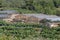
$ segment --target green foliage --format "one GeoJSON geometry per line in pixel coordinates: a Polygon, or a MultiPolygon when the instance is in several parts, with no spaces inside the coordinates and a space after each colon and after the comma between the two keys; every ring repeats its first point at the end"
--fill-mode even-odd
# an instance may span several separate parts
{"type": "MultiPolygon", "coordinates": [[[[27,38],[31,39],[31,40],[35,40],[36,37],[36,40],[40,40],[41,39],[41,40],[55,40],[56,39],[56,40],[60,40],[60,27],[57,27],[57,28],[49,28],[49,27],[46,27],[44,26],[43,27],[40,24],[25,24],[25,23],[19,23],[19,22],[18,23],[6,23],[6,22],[0,20],[0,24],[4,24],[4,25],[0,25],[0,38],[1,40],[23,40],[23,39],[29,40],[27,38]],[[32,39],[31,38],[32,38],[32,39]],[[38,39],[37,39],[38,38],[38,39]]],[[[45,20],[45,21],[47,21],[45,20]]]]}
{"type": "MultiPolygon", "coordinates": [[[[52,14],[57,14],[58,13],[56,9],[56,8],[60,8],[60,0],[16,0],[18,1],[14,0],[1,0],[0,2],[2,5],[4,9],[9,9],[13,8],[14,10],[18,10],[19,12],[26,13],[35,13],[35,12],[39,13],[52,14]],[[23,11],[22,12],[22,10],[23,10],[23,11]]],[[[59,11],[59,13],[60,13],[60,12],[59,11]]]]}
{"type": "MultiPolygon", "coordinates": [[[[21,39],[29,38],[29,37],[38,37],[40,33],[37,32],[35,29],[35,28],[38,28],[39,26],[38,24],[22,24],[22,23],[14,23],[14,24],[4,23],[4,25],[0,26],[0,33],[2,36],[0,37],[0,39],[4,40],[4,39],[8,40],[8,39],[11,40],[10,38],[12,37],[13,40],[15,39],[16,40],[15,38],[17,38],[17,40],[20,40],[21,39]],[[3,38],[5,38],[3,39],[3,38]],[[4,36],[4,37],[3,36],[4,36]],[[1,38],[2,37],[2,38],[1,38]],[[9,37],[10,37],[10,38],[9,37]]],[[[3,21],[0,22],[1,23],[3,24],[3,21]]]]}
{"type": "Polygon", "coordinates": [[[41,35],[46,38],[57,39],[59,40],[60,38],[60,34],[59,30],[60,32],[60,27],[56,27],[58,28],[50,28],[52,29],[48,28],[43,28],[42,32],[41,30],[41,35]]]}

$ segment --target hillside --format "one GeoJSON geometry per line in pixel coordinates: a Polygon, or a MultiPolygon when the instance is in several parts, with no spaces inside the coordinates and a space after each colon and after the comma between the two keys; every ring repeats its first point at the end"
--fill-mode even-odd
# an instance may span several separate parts
{"type": "Polygon", "coordinates": [[[49,14],[53,14],[60,15],[60,9],[59,11],[60,7],[60,0],[16,0],[18,1],[14,0],[0,0],[0,9],[1,7],[5,10],[6,9],[12,9],[20,11],[18,12],[27,13],[40,13],[49,14]]]}
{"type": "Polygon", "coordinates": [[[0,40],[60,40],[60,0],[0,0],[0,40]]]}

